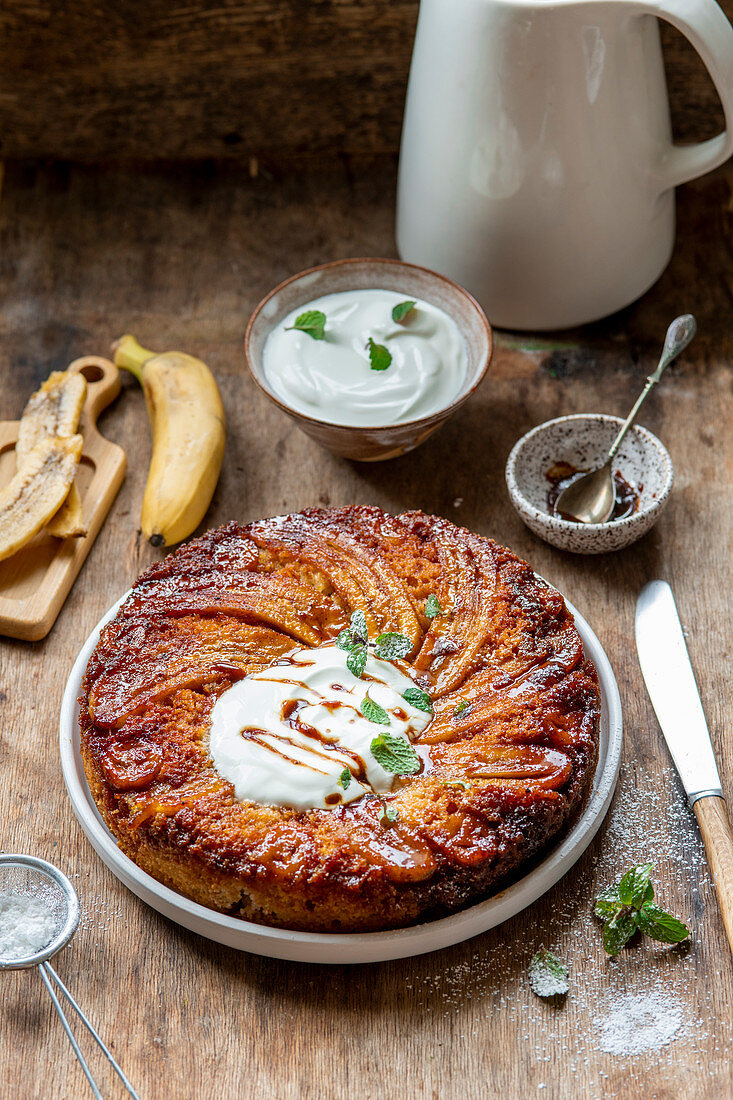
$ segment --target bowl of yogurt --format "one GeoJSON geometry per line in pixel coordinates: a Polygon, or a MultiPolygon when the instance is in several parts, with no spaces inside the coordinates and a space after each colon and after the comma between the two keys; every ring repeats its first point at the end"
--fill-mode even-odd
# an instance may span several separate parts
{"type": "Polygon", "coordinates": [[[261,390],[306,433],[333,453],[353,460],[374,461],[400,456],[418,446],[469,398],[487,372],[492,350],[491,328],[480,306],[464,289],[449,279],[419,266],[392,259],[357,259],[338,260],[303,272],[283,282],[262,300],[252,315],[245,335],[245,354],[250,373],[261,390]]]}

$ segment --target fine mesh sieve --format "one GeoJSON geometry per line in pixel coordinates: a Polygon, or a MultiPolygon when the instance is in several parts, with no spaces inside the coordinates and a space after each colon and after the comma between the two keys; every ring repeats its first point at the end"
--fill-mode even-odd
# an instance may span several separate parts
{"type": "Polygon", "coordinates": [[[66,876],[55,866],[39,858],[17,854],[0,854],[0,970],[37,968],[50,996],[56,1011],[94,1094],[100,1100],[104,1099],[82,1054],[54,988],[55,984],[98,1044],[131,1096],[136,1100],[140,1099],[111,1053],[48,961],[69,942],[79,924],[80,908],[76,891],[66,876]],[[44,924],[36,930],[38,941],[32,954],[20,954],[7,943],[4,936],[3,922],[9,923],[26,912],[29,900],[42,903],[34,906],[35,916],[44,916],[44,924]]]}

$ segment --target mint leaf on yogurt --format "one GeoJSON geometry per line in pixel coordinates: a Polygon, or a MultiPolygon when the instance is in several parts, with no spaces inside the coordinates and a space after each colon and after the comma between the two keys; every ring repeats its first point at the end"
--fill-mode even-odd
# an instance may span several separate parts
{"type": "Polygon", "coordinates": [[[355,677],[360,678],[362,675],[366,666],[367,656],[367,649],[366,645],[356,645],[351,650],[348,655],[346,663],[348,669],[355,677]]]}
{"type": "Polygon", "coordinates": [[[387,711],[367,695],[366,695],[360,705],[361,714],[369,721],[381,725],[390,725],[390,719],[387,711]]]}
{"type": "Polygon", "coordinates": [[[294,325],[287,327],[285,331],[295,330],[302,331],[306,333],[316,340],[323,340],[325,337],[326,315],[322,311],[316,310],[307,310],[296,317],[294,325]]]}
{"type": "Polygon", "coordinates": [[[342,772],[337,783],[342,787],[345,791],[348,787],[352,777],[352,774],[349,768],[347,766],[342,772]]]}
{"type": "Polygon", "coordinates": [[[407,689],[402,696],[407,702],[415,708],[430,714],[433,712],[432,703],[429,695],[418,687],[413,687],[407,689]]]}
{"type": "Polygon", "coordinates": [[[417,773],[420,769],[420,759],[410,742],[403,737],[391,734],[387,729],[377,735],[372,741],[370,747],[372,753],[376,760],[384,769],[397,775],[407,775],[417,773]]]}
{"type": "Polygon", "coordinates": [[[370,337],[366,346],[369,353],[370,365],[370,369],[378,371],[382,371],[388,369],[392,362],[392,355],[384,345],[376,344],[372,338],[370,337]]]}
{"type": "Polygon", "coordinates": [[[392,318],[394,322],[399,323],[403,321],[412,311],[416,305],[416,300],[406,300],[394,306],[392,310],[392,318]]]}

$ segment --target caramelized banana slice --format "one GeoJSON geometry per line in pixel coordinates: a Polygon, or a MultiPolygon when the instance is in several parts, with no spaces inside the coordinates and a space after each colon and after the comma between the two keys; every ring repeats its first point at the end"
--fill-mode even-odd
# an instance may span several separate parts
{"type": "Polygon", "coordinates": [[[0,560],[10,556],[30,541],[56,513],[69,492],[81,456],[83,440],[80,434],[67,438],[45,438],[26,455],[23,467],[0,493],[0,560]]]}
{"type": "Polygon", "coordinates": [[[54,372],[30,398],[21,417],[16,448],[17,471],[22,472],[32,450],[42,441],[50,437],[69,438],[76,433],[86,394],[86,380],[79,372],[54,372]]]}

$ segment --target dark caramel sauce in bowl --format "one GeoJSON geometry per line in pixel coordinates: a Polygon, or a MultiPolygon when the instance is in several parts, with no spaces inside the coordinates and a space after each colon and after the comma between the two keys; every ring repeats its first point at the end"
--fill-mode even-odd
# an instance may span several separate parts
{"type": "MultiPolygon", "coordinates": [[[[547,503],[550,514],[569,522],[577,522],[574,518],[558,510],[556,506],[560,494],[568,487],[589,471],[584,469],[580,469],[569,463],[561,461],[553,464],[544,474],[550,486],[547,492],[547,503]]],[[[627,518],[637,512],[643,486],[635,487],[628,482],[619,471],[615,470],[613,474],[615,490],[615,504],[610,517],[606,522],[610,523],[627,518]]]]}

